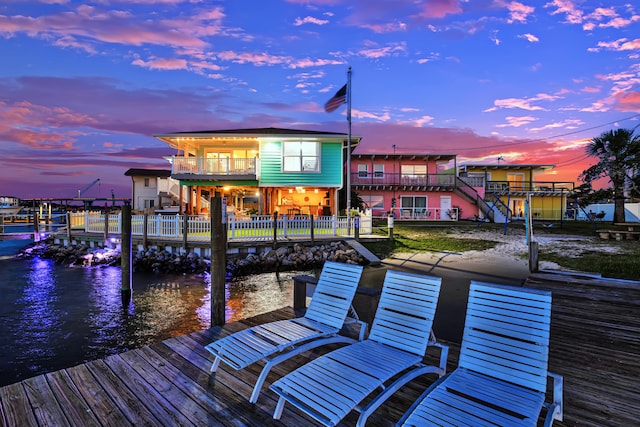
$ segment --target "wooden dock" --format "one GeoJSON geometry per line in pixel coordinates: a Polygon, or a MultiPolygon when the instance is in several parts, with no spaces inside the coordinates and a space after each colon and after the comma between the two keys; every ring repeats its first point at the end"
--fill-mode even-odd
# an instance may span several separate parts
{"type": "MultiPolygon", "coordinates": [[[[209,372],[212,357],[202,346],[234,331],[256,324],[296,316],[292,308],[286,308],[252,318],[208,330],[174,338],[146,347],[33,378],[0,388],[0,423],[4,426],[92,426],[159,425],[301,426],[314,425],[313,421],[287,406],[280,421],[272,420],[277,396],[267,388],[271,382],[303,363],[335,347],[329,346],[296,357],[274,368],[257,403],[253,406],[247,400],[259,372],[255,365],[238,372],[223,364],[213,376],[209,372]]],[[[549,369],[565,376],[565,420],[555,426],[606,426],[637,425],[640,419],[640,364],[637,359],[640,354],[640,285],[616,280],[613,284],[595,279],[535,273],[526,281],[527,286],[553,290],[552,337],[549,369]]],[[[434,380],[433,376],[424,376],[404,387],[369,418],[368,426],[393,426],[420,393],[434,380]]],[[[449,370],[456,366],[460,346],[448,342],[451,346],[449,370]]],[[[355,425],[357,414],[353,411],[340,425],[355,425]]],[[[437,352],[427,358],[434,364],[437,352]]]]}

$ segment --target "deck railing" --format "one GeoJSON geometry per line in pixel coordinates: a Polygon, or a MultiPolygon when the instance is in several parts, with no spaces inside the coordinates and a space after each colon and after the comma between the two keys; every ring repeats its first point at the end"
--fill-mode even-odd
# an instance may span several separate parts
{"type": "Polygon", "coordinates": [[[201,157],[188,157],[172,156],[172,175],[188,174],[201,175],[256,175],[257,171],[257,162],[256,158],[223,158],[217,159],[201,157]]]}
{"type": "Polygon", "coordinates": [[[351,174],[351,185],[375,185],[398,186],[422,186],[439,187],[437,186],[451,187],[455,186],[455,175],[451,174],[407,174],[397,173],[375,172],[355,172],[351,174]]]}
{"type": "MultiPolygon", "coordinates": [[[[232,215],[227,218],[227,241],[273,241],[275,232],[276,238],[310,238],[312,230],[312,219],[311,215],[279,216],[275,219],[269,215],[262,215],[239,219],[232,215]]],[[[193,242],[209,242],[211,237],[211,224],[209,216],[203,215],[132,215],[131,227],[133,236],[143,237],[146,229],[146,237],[167,240],[183,240],[186,221],[187,240],[193,242]]],[[[70,213],[70,220],[72,230],[88,233],[105,234],[105,225],[108,224],[108,234],[117,235],[121,233],[121,214],[109,214],[107,219],[103,212],[85,212],[70,213]]],[[[330,236],[347,236],[347,217],[320,216],[313,218],[313,237],[330,236]]],[[[363,215],[359,217],[359,233],[363,235],[372,233],[373,227],[371,216],[363,215]]],[[[351,218],[350,233],[354,234],[355,220],[351,218]]]]}

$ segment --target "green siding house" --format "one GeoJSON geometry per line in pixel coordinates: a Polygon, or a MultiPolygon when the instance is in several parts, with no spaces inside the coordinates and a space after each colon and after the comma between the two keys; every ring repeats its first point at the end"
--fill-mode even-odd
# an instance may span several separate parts
{"type": "MultiPolygon", "coordinates": [[[[186,213],[208,213],[210,198],[217,192],[225,197],[228,212],[238,216],[253,214],[270,214],[274,212],[291,215],[301,214],[328,215],[336,213],[337,201],[337,191],[343,187],[343,175],[348,135],[340,133],[273,128],[183,132],[153,135],[178,151],[169,160],[172,166],[171,178],[179,184],[177,194],[170,195],[186,213]]],[[[351,148],[355,148],[361,139],[352,135],[351,148]]]]}

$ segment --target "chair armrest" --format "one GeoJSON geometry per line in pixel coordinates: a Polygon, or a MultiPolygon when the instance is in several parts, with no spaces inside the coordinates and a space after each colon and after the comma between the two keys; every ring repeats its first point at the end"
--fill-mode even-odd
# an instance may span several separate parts
{"type": "Polygon", "coordinates": [[[357,323],[360,325],[358,339],[358,341],[363,341],[368,328],[368,326],[367,322],[354,318],[350,317],[347,317],[344,322],[344,325],[349,325],[357,323]]]}
{"type": "Polygon", "coordinates": [[[553,403],[545,403],[547,410],[547,414],[545,419],[544,426],[551,426],[554,420],[563,421],[563,376],[551,372],[547,372],[547,376],[553,381],[553,403]]]}
{"type": "Polygon", "coordinates": [[[433,341],[429,341],[427,346],[431,346],[440,348],[440,356],[439,367],[442,373],[438,376],[442,377],[446,374],[448,354],[449,350],[449,346],[448,345],[433,341]]]}

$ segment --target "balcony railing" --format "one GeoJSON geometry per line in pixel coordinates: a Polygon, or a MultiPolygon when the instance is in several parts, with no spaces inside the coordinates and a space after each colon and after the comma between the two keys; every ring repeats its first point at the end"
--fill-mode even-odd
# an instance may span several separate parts
{"type": "Polygon", "coordinates": [[[427,187],[446,186],[453,187],[455,184],[455,175],[449,174],[410,174],[373,172],[373,173],[355,172],[351,174],[351,185],[370,185],[393,186],[420,186],[427,187]]]}
{"type": "Polygon", "coordinates": [[[192,174],[195,175],[221,175],[225,176],[246,175],[257,175],[257,158],[226,158],[218,159],[199,157],[188,157],[172,156],[172,175],[192,174]]]}
{"type": "Polygon", "coordinates": [[[508,191],[513,192],[570,192],[574,190],[574,183],[572,182],[530,181],[515,182],[501,181],[488,181],[485,189],[489,192],[504,192],[508,191]]]}

